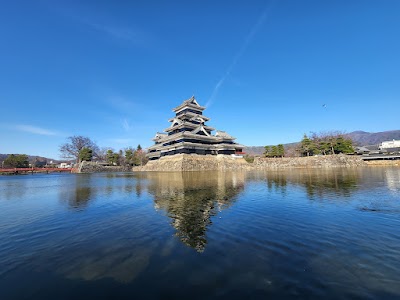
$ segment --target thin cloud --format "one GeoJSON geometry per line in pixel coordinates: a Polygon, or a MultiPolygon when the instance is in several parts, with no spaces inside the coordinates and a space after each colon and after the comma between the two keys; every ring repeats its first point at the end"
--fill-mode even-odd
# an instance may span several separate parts
{"type": "Polygon", "coordinates": [[[109,37],[114,40],[118,41],[127,42],[136,46],[144,47],[148,47],[148,46],[153,44],[153,39],[150,34],[142,32],[142,31],[136,28],[117,26],[110,24],[95,22],[90,20],[81,19],[81,22],[85,24],[95,31],[105,35],[109,37]]]}
{"type": "Polygon", "coordinates": [[[123,128],[125,131],[129,131],[131,130],[131,126],[128,120],[126,119],[124,119],[122,123],[123,128]]]}
{"type": "Polygon", "coordinates": [[[30,125],[16,125],[16,127],[15,127],[17,130],[30,133],[40,135],[54,136],[58,134],[57,133],[53,131],[39,127],[30,125]]]}
{"type": "Polygon", "coordinates": [[[104,33],[114,38],[119,39],[125,40],[133,42],[137,42],[139,39],[139,35],[129,28],[119,27],[110,26],[92,22],[86,22],[88,21],[84,22],[91,27],[96,30],[104,33]]]}
{"type": "Polygon", "coordinates": [[[259,18],[246,37],[243,43],[225,72],[215,86],[213,90],[209,99],[206,104],[206,107],[208,107],[212,104],[220,89],[234,68],[245,52],[259,30],[264,24],[273,5],[273,1],[271,1],[259,18]]]}
{"type": "Polygon", "coordinates": [[[117,96],[113,96],[106,99],[107,104],[110,105],[116,109],[124,112],[134,109],[136,105],[131,101],[123,97],[117,96]]]}

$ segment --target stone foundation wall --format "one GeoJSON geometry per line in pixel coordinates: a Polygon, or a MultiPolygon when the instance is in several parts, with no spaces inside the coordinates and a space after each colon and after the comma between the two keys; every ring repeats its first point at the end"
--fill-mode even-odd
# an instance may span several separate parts
{"type": "Polygon", "coordinates": [[[234,158],[228,155],[208,155],[186,154],[179,154],[171,156],[165,156],[157,160],[149,161],[144,167],[134,167],[132,171],[188,171],[211,170],[237,170],[252,169],[252,166],[246,162],[243,158],[234,158]]]}
{"type": "Polygon", "coordinates": [[[297,157],[285,158],[287,157],[279,158],[270,158],[256,157],[253,164],[255,169],[270,169],[293,168],[325,168],[348,167],[353,167],[364,166],[368,165],[358,156],[340,155],[328,155],[324,156],[297,157]]]}
{"type": "Polygon", "coordinates": [[[82,162],[80,166],[77,169],[77,173],[90,173],[109,172],[118,172],[131,171],[130,167],[116,166],[105,166],[98,164],[94,162],[82,162]]]}
{"type": "Polygon", "coordinates": [[[366,164],[369,166],[400,166],[400,160],[369,160],[371,161],[366,161],[366,164]]]}

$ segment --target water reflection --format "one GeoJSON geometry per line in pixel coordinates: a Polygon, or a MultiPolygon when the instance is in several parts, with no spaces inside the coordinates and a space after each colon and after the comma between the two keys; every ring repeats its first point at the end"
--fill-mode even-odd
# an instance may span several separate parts
{"type": "Polygon", "coordinates": [[[81,210],[88,206],[89,201],[96,196],[96,189],[93,181],[93,177],[89,175],[78,175],[73,178],[71,184],[61,187],[59,191],[59,198],[61,202],[67,203],[70,208],[75,209],[81,210]]]}
{"type": "Polygon", "coordinates": [[[400,193],[400,169],[398,168],[387,168],[385,171],[385,177],[387,186],[391,191],[396,193],[400,193]]]}
{"type": "Polygon", "coordinates": [[[0,288],[4,299],[72,299],[84,295],[88,298],[109,298],[111,294],[118,298],[203,298],[266,298],[397,299],[400,295],[400,251],[399,215],[400,168],[361,168],[341,170],[291,170],[275,172],[226,173],[216,172],[112,174],[73,174],[8,177],[0,181],[0,288]],[[202,252],[207,246],[207,250],[199,256],[192,248],[202,252]],[[25,191],[22,197],[18,188],[25,191]],[[175,230],[177,238],[170,235],[175,230]]]}
{"type": "Polygon", "coordinates": [[[349,197],[351,193],[357,190],[359,181],[362,180],[362,174],[359,170],[330,169],[295,169],[297,170],[292,170],[257,172],[252,174],[251,179],[258,181],[266,181],[267,185],[269,191],[275,190],[285,193],[288,185],[298,185],[304,187],[309,199],[322,198],[327,195],[332,194],[339,196],[349,197]]]}
{"type": "Polygon", "coordinates": [[[26,194],[27,188],[26,190],[27,180],[23,180],[26,178],[20,178],[15,175],[0,175],[0,195],[2,199],[9,200],[13,200],[22,198],[26,194]]]}
{"type": "Polygon", "coordinates": [[[314,199],[317,197],[321,199],[324,195],[333,194],[337,196],[350,197],[353,192],[357,190],[357,184],[360,179],[360,175],[355,169],[351,170],[339,169],[324,169],[320,170],[304,170],[294,173],[287,179],[295,183],[303,185],[306,189],[307,194],[309,198],[314,199]]]}
{"type": "Polygon", "coordinates": [[[181,240],[185,244],[195,249],[199,252],[203,251],[207,243],[206,234],[207,227],[211,224],[211,217],[216,215],[221,210],[227,208],[235,201],[235,197],[244,189],[245,173],[203,172],[194,172],[158,173],[148,173],[147,177],[150,181],[148,188],[149,193],[154,194],[154,201],[156,209],[163,209],[172,220],[171,223],[176,230],[176,234],[181,240]]]}

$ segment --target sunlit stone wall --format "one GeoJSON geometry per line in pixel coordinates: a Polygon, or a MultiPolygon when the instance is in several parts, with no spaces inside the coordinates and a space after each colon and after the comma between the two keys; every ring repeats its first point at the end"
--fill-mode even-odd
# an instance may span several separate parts
{"type": "Polygon", "coordinates": [[[253,164],[256,169],[262,168],[273,169],[288,168],[325,168],[348,167],[352,167],[363,166],[367,165],[360,156],[338,155],[327,155],[325,156],[296,157],[270,158],[256,157],[253,164]]]}

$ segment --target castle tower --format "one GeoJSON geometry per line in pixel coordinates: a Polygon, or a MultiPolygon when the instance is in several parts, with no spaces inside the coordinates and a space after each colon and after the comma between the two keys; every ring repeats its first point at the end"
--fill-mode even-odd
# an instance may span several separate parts
{"type": "Polygon", "coordinates": [[[242,154],[242,150],[243,146],[234,142],[235,138],[222,131],[216,131],[215,135],[211,134],[215,129],[205,124],[210,119],[202,114],[205,108],[199,105],[193,95],[190,99],[186,100],[180,105],[173,109],[176,116],[168,120],[172,124],[163,131],[166,133],[157,133],[153,139],[155,144],[148,148],[147,156],[152,160],[157,159],[163,156],[185,153],[186,154],[212,155],[223,154],[227,155],[236,154],[242,154]]]}

